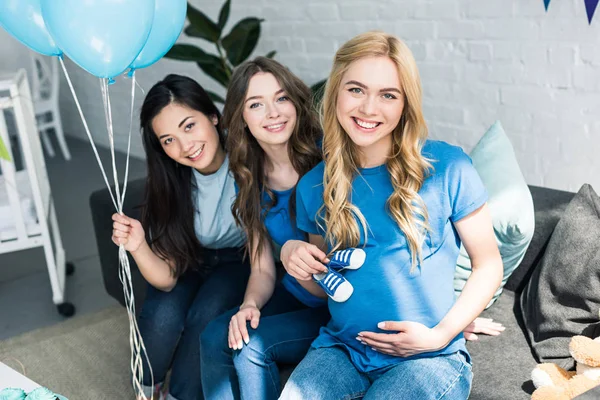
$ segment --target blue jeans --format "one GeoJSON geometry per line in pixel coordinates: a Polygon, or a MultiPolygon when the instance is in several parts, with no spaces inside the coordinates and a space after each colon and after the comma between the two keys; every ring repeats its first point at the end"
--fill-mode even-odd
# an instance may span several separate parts
{"type": "Polygon", "coordinates": [[[472,373],[469,355],[461,351],[447,355],[425,358],[404,360],[395,365],[363,374],[355,369],[346,350],[340,346],[326,348],[312,349],[294,371],[287,382],[281,396],[283,400],[298,400],[302,399],[335,400],[363,399],[368,400],[393,399],[408,399],[431,400],[435,399],[462,400],[467,399],[471,389],[472,373]]]}
{"type": "MultiPolygon", "coordinates": [[[[202,275],[194,270],[189,270],[179,278],[175,287],[169,292],[163,292],[149,285],[146,296],[138,320],[138,324],[152,369],[155,384],[163,382],[170,367],[172,369],[168,393],[177,400],[194,400],[203,399],[200,378],[200,360],[198,338],[201,332],[211,320],[242,301],[250,270],[248,263],[242,261],[242,253],[236,249],[225,249],[215,250],[205,249],[204,254],[207,266],[213,270],[207,275],[202,275]]],[[[150,373],[144,356],[144,386],[150,386],[150,373]]]]}
{"type": "Polygon", "coordinates": [[[297,364],[305,355],[314,339],[318,335],[319,329],[329,321],[330,317],[327,307],[309,308],[298,300],[279,283],[269,301],[262,309],[260,321],[256,330],[248,326],[250,342],[240,350],[235,351],[229,348],[227,339],[230,318],[237,312],[238,308],[231,310],[210,323],[201,336],[201,366],[202,386],[205,398],[211,400],[239,399],[248,400],[252,399],[263,400],[277,399],[281,389],[278,366],[276,362],[297,364]]]}

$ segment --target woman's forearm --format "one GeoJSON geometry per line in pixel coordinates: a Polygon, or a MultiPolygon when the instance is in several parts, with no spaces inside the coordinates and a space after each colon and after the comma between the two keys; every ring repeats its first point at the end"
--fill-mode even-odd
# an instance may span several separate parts
{"type": "Polygon", "coordinates": [[[327,298],[327,295],[324,290],[317,282],[312,279],[310,280],[298,280],[299,284],[311,294],[317,297],[322,298],[327,298]]]}
{"type": "Polygon", "coordinates": [[[466,283],[461,294],[451,309],[434,329],[440,332],[447,340],[446,344],[449,342],[467,327],[485,308],[498,288],[501,282],[503,270],[502,261],[498,255],[481,266],[473,265],[473,271],[466,283]]]}
{"type": "Polygon", "coordinates": [[[141,273],[148,283],[149,283],[156,288],[163,291],[168,291],[172,290],[178,280],[173,276],[172,269],[166,261],[155,254],[146,241],[140,245],[139,249],[131,253],[141,273]]]}
{"type": "Polygon", "coordinates": [[[276,280],[276,274],[265,271],[256,269],[252,269],[246,290],[242,306],[253,306],[260,309],[266,304],[273,294],[276,280]]]}
{"type": "Polygon", "coordinates": [[[491,216],[488,205],[485,204],[467,216],[453,223],[465,249],[471,260],[472,272],[461,294],[451,309],[438,325],[434,328],[439,334],[440,339],[446,340],[446,344],[466,328],[484,309],[501,283],[503,272],[503,265],[493,228],[491,216]]]}
{"type": "Polygon", "coordinates": [[[261,309],[268,301],[271,297],[273,293],[276,281],[276,268],[272,253],[271,245],[267,241],[263,246],[260,256],[257,256],[255,251],[252,252],[251,267],[251,274],[247,286],[242,307],[246,305],[255,307],[261,309]]]}

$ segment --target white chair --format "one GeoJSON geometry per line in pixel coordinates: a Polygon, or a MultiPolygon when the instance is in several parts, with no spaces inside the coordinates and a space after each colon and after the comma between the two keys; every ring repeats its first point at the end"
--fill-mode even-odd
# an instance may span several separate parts
{"type": "Polygon", "coordinates": [[[45,149],[52,158],[55,154],[54,149],[47,133],[48,129],[53,128],[63,155],[66,160],[70,160],[71,156],[65,140],[59,108],[59,88],[60,87],[58,58],[54,57],[47,57],[35,52],[31,52],[32,70],[32,93],[38,129],[45,149]]]}
{"type": "MultiPolygon", "coordinates": [[[[17,73],[0,77],[0,136],[5,143],[9,143],[9,134],[5,118],[4,111],[12,111],[15,120],[20,153],[24,162],[24,169],[17,172],[13,162],[0,159],[0,210],[5,215],[0,215],[0,222],[4,221],[0,231],[0,254],[43,246],[53,297],[53,301],[61,315],[70,316],[75,312],[74,305],[65,301],[65,276],[74,272],[74,265],[66,263],[64,249],[62,243],[40,141],[35,121],[34,109],[25,69],[20,69],[17,73]]],[[[7,146],[10,157],[14,160],[11,147],[7,146]]]]}

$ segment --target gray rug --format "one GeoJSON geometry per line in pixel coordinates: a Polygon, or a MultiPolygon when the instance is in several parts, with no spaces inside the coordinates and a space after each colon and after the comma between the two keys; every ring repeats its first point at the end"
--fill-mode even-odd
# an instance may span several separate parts
{"type": "Polygon", "coordinates": [[[125,309],[120,306],[114,306],[94,314],[77,317],[56,325],[34,331],[0,342],[0,361],[41,385],[65,396],[70,400],[130,400],[135,398],[129,378],[130,353],[129,342],[129,326],[125,309]]]}

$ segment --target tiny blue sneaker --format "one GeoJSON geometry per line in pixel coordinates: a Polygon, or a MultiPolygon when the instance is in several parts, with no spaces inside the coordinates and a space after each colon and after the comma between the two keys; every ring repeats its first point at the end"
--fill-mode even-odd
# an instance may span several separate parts
{"type": "Polygon", "coordinates": [[[331,269],[338,271],[345,269],[355,270],[359,268],[363,265],[366,258],[366,254],[364,250],[359,248],[348,248],[348,249],[336,251],[333,255],[330,262],[327,266],[331,269]]]}
{"type": "Polygon", "coordinates": [[[330,268],[327,273],[314,274],[313,279],[324,289],[326,293],[333,301],[340,302],[345,302],[353,294],[353,286],[338,272],[330,268]]]}

